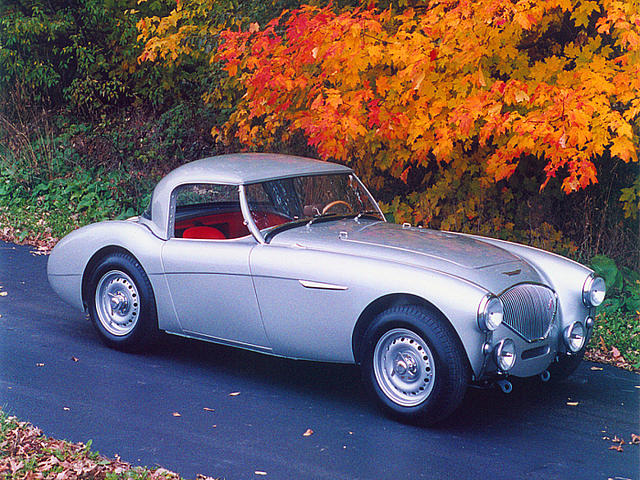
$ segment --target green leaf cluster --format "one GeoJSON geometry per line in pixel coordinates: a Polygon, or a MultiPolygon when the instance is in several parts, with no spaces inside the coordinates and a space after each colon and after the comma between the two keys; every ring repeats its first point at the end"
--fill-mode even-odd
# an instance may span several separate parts
{"type": "Polygon", "coordinates": [[[604,278],[607,288],[607,297],[600,308],[605,312],[612,312],[621,311],[633,315],[640,315],[640,272],[636,271],[624,266],[618,267],[612,258],[602,255],[595,255],[591,261],[591,265],[595,272],[604,278]]]}
{"type": "Polygon", "coordinates": [[[133,0],[10,0],[0,3],[0,105],[10,108],[39,105],[49,108],[66,106],[77,112],[89,114],[119,106],[142,103],[156,105],[174,101],[182,96],[191,97],[194,86],[187,73],[165,66],[146,64],[140,65],[137,60],[142,46],[137,40],[138,32],[136,24],[140,16],[166,15],[175,4],[173,0],[156,0],[139,4],[133,0]],[[161,85],[171,85],[171,91],[161,85]]]}

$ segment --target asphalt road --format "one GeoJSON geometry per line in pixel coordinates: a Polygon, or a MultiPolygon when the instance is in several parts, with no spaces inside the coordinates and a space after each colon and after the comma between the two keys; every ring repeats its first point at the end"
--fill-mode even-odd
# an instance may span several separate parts
{"type": "Polygon", "coordinates": [[[365,396],[356,367],[291,361],[173,337],[148,354],[134,355],[111,350],[102,345],[84,313],[76,311],[57,298],[46,282],[46,256],[35,256],[29,248],[0,242],[0,294],[0,347],[0,404],[5,410],[42,428],[47,435],[76,442],[93,439],[93,448],[110,457],[116,454],[135,465],[162,466],[192,479],[199,473],[230,480],[262,478],[271,479],[580,479],[640,479],[640,446],[625,444],[623,453],[609,449],[615,436],[629,442],[632,434],[640,434],[640,375],[585,362],[571,379],[553,386],[528,383],[517,385],[509,396],[494,390],[470,390],[460,410],[444,425],[428,429],[399,424],[383,416],[365,396]],[[313,435],[302,436],[307,429],[313,429],[313,435]]]}

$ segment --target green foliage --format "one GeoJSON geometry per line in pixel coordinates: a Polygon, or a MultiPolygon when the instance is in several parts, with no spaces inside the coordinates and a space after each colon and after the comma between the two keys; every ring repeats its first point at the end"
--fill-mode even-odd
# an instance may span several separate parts
{"type": "Polygon", "coordinates": [[[640,369],[640,315],[631,315],[623,313],[621,310],[610,310],[606,309],[597,316],[595,328],[590,343],[590,348],[606,352],[610,352],[615,348],[630,365],[634,369],[640,369]]]}
{"type": "Polygon", "coordinates": [[[610,314],[613,312],[622,312],[623,314],[640,315],[640,272],[636,271],[624,266],[619,268],[613,259],[602,255],[598,255],[592,258],[591,265],[596,273],[604,278],[607,286],[607,297],[600,308],[604,312],[610,314]]]}
{"type": "Polygon", "coordinates": [[[619,199],[623,204],[623,208],[625,217],[628,218],[636,219],[640,210],[640,171],[638,171],[634,182],[630,187],[621,189],[621,195],[619,199]]]}
{"type": "Polygon", "coordinates": [[[7,108],[18,109],[33,103],[50,107],[68,105],[83,113],[95,113],[112,106],[143,102],[158,105],[191,93],[194,85],[186,81],[188,75],[169,67],[149,64],[139,65],[137,61],[142,46],[137,42],[138,32],[136,26],[139,16],[166,15],[175,3],[171,0],[156,0],[139,5],[136,0],[20,0],[0,3],[0,105],[5,104],[7,108]],[[171,91],[162,85],[171,86],[171,91]]]}
{"type": "Polygon", "coordinates": [[[69,172],[66,176],[49,180],[36,178],[32,187],[16,182],[15,177],[0,172],[0,226],[10,226],[14,231],[18,241],[54,238],[60,238],[72,230],[89,223],[109,219],[123,219],[141,212],[149,201],[149,195],[133,196],[128,194],[128,186],[133,180],[126,171],[106,171],[102,169],[77,169],[69,172]]]}

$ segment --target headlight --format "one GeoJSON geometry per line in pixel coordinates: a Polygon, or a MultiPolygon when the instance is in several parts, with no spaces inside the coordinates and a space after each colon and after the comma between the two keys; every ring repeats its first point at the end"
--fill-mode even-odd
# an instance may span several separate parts
{"type": "Polygon", "coordinates": [[[604,300],[606,292],[606,286],[603,278],[592,275],[590,275],[586,280],[583,287],[583,303],[589,307],[595,307],[600,305],[604,300]]]}
{"type": "Polygon", "coordinates": [[[575,322],[567,327],[564,331],[563,335],[566,345],[571,352],[577,352],[584,346],[586,339],[586,333],[585,328],[581,322],[575,322]]]}
{"type": "Polygon", "coordinates": [[[500,341],[497,345],[494,351],[496,364],[503,372],[507,372],[508,370],[512,369],[516,362],[517,357],[515,344],[513,340],[507,338],[500,341]]]}
{"type": "Polygon", "coordinates": [[[499,327],[503,320],[503,306],[501,301],[498,297],[492,296],[485,296],[481,302],[478,311],[478,324],[481,330],[486,331],[493,331],[499,327]]]}

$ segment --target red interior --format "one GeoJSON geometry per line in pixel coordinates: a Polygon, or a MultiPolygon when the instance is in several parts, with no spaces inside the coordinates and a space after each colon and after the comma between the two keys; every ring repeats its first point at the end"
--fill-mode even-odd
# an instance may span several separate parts
{"type": "MultiPolygon", "coordinates": [[[[244,219],[240,211],[232,211],[191,218],[177,222],[175,227],[176,237],[195,239],[230,239],[242,237],[249,234],[249,230],[244,224],[244,219]]],[[[261,229],[281,224],[289,220],[285,217],[269,212],[252,212],[257,226],[261,229]]]]}

